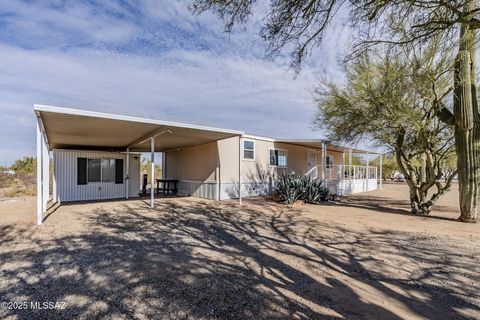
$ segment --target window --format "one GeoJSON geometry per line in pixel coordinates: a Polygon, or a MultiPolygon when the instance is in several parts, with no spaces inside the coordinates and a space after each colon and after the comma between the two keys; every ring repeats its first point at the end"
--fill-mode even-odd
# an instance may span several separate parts
{"type": "Polygon", "coordinates": [[[88,159],[88,164],[87,169],[88,175],[87,173],[88,178],[88,182],[100,182],[101,180],[101,159],[88,159]]]}
{"type": "MultiPolygon", "coordinates": [[[[123,175],[123,170],[121,172],[117,172],[117,167],[121,166],[123,168],[123,159],[87,159],[86,166],[87,183],[98,182],[117,182],[117,175],[119,174],[123,175]],[[119,166],[116,165],[118,161],[119,166]]],[[[78,171],[80,172],[79,177],[80,177],[82,173],[82,169],[78,171]]],[[[82,163],[80,160],[79,167],[82,163]]],[[[84,183],[78,183],[81,184],[86,184],[84,183]]]]}
{"type": "Polygon", "coordinates": [[[255,160],[255,145],[254,141],[250,140],[244,140],[243,143],[243,159],[255,160]]]}
{"type": "Polygon", "coordinates": [[[333,156],[329,155],[327,155],[326,158],[326,167],[328,168],[332,168],[334,164],[334,160],[333,156]]]}
{"type": "Polygon", "coordinates": [[[102,182],[113,182],[115,179],[115,159],[102,159],[101,161],[102,169],[101,167],[102,182]]]}
{"type": "Polygon", "coordinates": [[[286,150],[276,149],[271,149],[270,152],[270,166],[286,167],[287,165],[287,154],[286,150]]]}

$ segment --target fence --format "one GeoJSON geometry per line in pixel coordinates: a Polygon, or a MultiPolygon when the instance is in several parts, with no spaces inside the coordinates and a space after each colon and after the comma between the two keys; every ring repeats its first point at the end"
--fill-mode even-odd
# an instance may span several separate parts
{"type": "Polygon", "coordinates": [[[318,165],[310,169],[306,174],[314,178],[321,178],[325,180],[352,180],[373,179],[377,179],[378,168],[374,166],[344,165],[330,165],[325,168],[325,172],[326,173],[322,174],[322,166],[318,165]]]}

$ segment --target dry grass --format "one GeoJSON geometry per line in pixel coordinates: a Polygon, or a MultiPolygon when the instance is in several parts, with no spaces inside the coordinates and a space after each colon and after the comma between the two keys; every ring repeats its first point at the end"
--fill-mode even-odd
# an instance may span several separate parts
{"type": "Polygon", "coordinates": [[[15,197],[31,196],[36,194],[36,185],[35,176],[33,173],[9,174],[0,172],[0,199],[15,197]]]}
{"type": "Polygon", "coordinates": [[[66,301],[67,309],[58,311],[0,310],[0,316],[24,319],[41,318],[64,318],[217,319],[441,319],[480,318],[480,277],[479,273],[480,225],[464,224],[453,221],[458,213],[453,202],[442,203],[430,218],[409,216],[403,186],[389,185],[385,190],[342,199],[338,202],[321,205],[284,206],[261,199],[251,199],[240,209],[234,201],[220,203],[192,198],[157,199],[157,208],[153,211],[141,200],[80,204],[61,207],[50,215],[42,226],[33,228],[22,225],[0,225],[0,296],[7,301],[66,301]]]}

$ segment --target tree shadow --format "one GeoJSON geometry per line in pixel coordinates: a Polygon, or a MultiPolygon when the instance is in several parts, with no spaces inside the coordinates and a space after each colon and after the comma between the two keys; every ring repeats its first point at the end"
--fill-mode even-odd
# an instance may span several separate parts
{"type": "MultiPolygon", "coordinates": [[[[371,196],[370,194],[368,197],[351,195],[349,196],[340,197],[337,202],[331,202],[326,205],[329,205],[347,207],[352,207],[356,208],[372,210],[379,213],[396,214],[412,216],[409,202],[405,200],[399,200],[388,198],[371,196]]],[[[429,215],[426,216],[422,215],[418,215],[418,217],[425,218],[442,220],[453,221],[458,221],[458,219],[443,216],[429,215]]],[[[453,210],[449,207],[436,205],[432,208],[436,211],[445,212],[453,210]]]]}
{"type": "MultiPolygon", "coordinates": [[[[46,318],[102,318],[225,319],[323,319],[327,318],[386,319],[400,319],[409,314],[429,318],[456,318],[480,314],[477,302],[479,289],[478,260],[473,251],[466,254],[457,248],[439,244],[426,237],[394,232],[357,232],[304,217],[299,209],[270,203],[258,204],[253,202],[240,209],[236,204],[186,199],[164,199],[157,201],[155,210],[147,209],[141,201],[116,204],[82,213],[73,222],[83,226],[74,232],[60,232],[49,237],[33,235],[14,239],[11,229],[1,232],[2,240],[6,240],[0,253],[1,269],[0,295],[4,301],[66,301],[66,310],[0,310],[0,317],[15,315],[21,319],[46,318]],[[409,311],[403,314],[393,307],[391,300],[409,311]],[[383,296],[387,301],[378,301],[383,296]]],[[[57,219],[72,218],[66,210],[56,210],[57,219]]]]}

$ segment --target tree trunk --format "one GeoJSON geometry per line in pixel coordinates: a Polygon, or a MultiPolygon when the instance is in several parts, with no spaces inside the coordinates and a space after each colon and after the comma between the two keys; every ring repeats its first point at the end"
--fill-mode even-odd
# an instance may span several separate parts
{"type": "MultiPolygon", "coordinates": [[[[479,162],[480,133],[476,85],[476,31],[467,24],[461,25],[459,52],[456,59],[455,68],[454,111],[455,123],[455,141],[457,158],[460,198],[460,205],[461,215],[458,220],[465,222],[476,222],[477,218],[477,200],[480,177],[478,161],[479,162]]],[[[470,0],[466,6],[466,10],[472,10],[476,8],[476,1],[470,0]]]]}
{"type": "Polygon", "coordinates": [[[410,197],[411,213],[415,215],[429,215],[433,205],[432,201],[427,199],[427,194],[418,187],[411,184],[407,182],[408,186],[409,184],[410,197]]]}
{"type": "Polygon", "coordinates": [[[420,190],[416,176],[412,169],[411,164],[403,161],[402,158],[402,151],[404,140],[405,132],[402,130],[397,133],[395,153],[396,162],[398,166],[400,172],[404,175],[406,183],[409,188],[409,194],[411,209],[411,213],[415,215],[428,215],[430,212],[430,207],[425,206],[424,202],[427,194],[422,194],[422,190],[420,190]]]}

